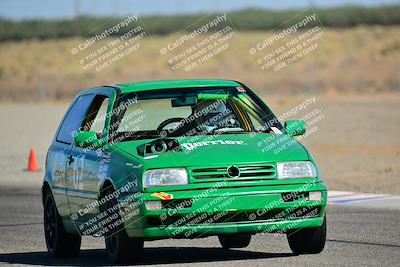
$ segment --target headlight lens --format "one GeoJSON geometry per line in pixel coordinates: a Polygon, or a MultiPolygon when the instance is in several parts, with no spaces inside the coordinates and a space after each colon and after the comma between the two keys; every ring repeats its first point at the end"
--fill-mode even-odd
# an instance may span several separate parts
{"type": "Polygon", "coordinates": [[[187,170],[184,168],[168,168],[164,169],[157,169],[149,170],[144,173],[144,187],[162,186],[188,184],[188,177],[187,170]]]}
{"type": "Polygon", "coordinates": [[[277,163],[278,177],[280,179],[301,178],[313,178],[317,176],[315,167],[313,163],[309,161],[294,161],[292,162],[281,162],[277,163]]]}

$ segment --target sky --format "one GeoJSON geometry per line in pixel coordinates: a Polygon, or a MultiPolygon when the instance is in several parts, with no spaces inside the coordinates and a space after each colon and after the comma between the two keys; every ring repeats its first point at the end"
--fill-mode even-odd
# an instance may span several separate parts
{"type": "Polygon", "coordinates": [[[0,17],[13,20],[34,19],[54,19],[73,18],[76,14],[96,16],[111,16],[136,14],[140,16],[159,14],[180,14],[221,11],[228,11],[246,8],[259,8],[277,10],[299,8],[306,8],[312,5],[318,7],[326,7],[346,5],[350,4],[368,6],[376,6],[388,4],[400,4],[400,0],[296,0],[265,1],[259,0],[146,0],[47,0],[0,0],[0,17]]]}

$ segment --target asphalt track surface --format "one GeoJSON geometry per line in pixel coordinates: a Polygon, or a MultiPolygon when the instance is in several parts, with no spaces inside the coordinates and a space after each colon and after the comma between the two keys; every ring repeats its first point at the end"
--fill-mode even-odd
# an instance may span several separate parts
{"type": "MultiPolygon", "coordinates": [[[[170,240],[146,242],[144,260],[137,265],[187,266],[191,265],[204,266],[328,266],[400,266],[400,211],[381,208],[369,208],[345,206],[329,206],[327,213],[328,233],[325,249],[321,254],[296,256],[292,254],[284,235],[254,235],[248,248],[226,251],[220,248],[216,237],[191,240],[170,240]]],[[[53,259],[47,255],[44,240],[42,220],[43,213],[39,188],[28,187],[24,188],[8,187],[1,186],[0,191],[0,201],[1,205],[0,220],[0,265],[17,264],[84,266],[107,265],[103,238],[87,237],[83,239],[81,255],[77,258],[67,259],[53,259]]]]}

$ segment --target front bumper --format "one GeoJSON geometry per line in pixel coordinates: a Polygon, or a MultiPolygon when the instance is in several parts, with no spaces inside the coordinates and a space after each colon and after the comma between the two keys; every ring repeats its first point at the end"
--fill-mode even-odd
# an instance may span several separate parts
{"type": "Polygon", "coordinates": [[[314,183],[268,186],[258,186],[231,188],[223,187],[198,190],[172,191],[165,192],[174,199],[168,200],[161,200],[151,192],[141,194],[139,198],[134,201],[137,207],[135,216],[125,216],[125,228],[129,237],[142,237],[149,240],[168,238],[198,238],[212,235],[236,233],[284,232],[287,230],[308,227],[317,227],[322,224],[327,200],[327,194],[325,185],[319,182],[314,183]],[[148,210],[145,204],[149,201],[161,201],[163,208],[156,210],[148,210]],[[309,200],[308,196],[311,191],[321,191],[321,200],[309,200]]]}

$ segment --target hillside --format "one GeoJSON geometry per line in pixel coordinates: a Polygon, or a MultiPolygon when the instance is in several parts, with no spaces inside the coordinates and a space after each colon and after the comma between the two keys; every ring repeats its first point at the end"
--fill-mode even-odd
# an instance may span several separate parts
{"type": "MultiPolygon", "coordinates": [[[[138,49],[100,71],[93,69],[84,70],[79,64],[77,58],[71,54],[71,48],[87,40],[80,38],[73,38],[50,40],[29,40],[17,42],[0,42],[0,74],[1,100],[34,100],[39,98],[56,99],[69,98],[82,88],[98,85],[129,81],[159,79],[202,77],[226,78],[240,80],[248,84],[257,91],[265,93],[300,93],[304,91],[313,90],[318,93],[349,92],[373,93],[385,91],[400,91],[400,26],[362,26],[354,28],[341,29],[323,28],[323,36],[318,42],[317,48],[280,71],[266,70],[260,69],[255,58],[249,54],[249,49],[275,32],[242,32],[234,30],[235,35],[229,42],[229,46],[223,51],[200,65],[193,71],[173,70],[168,63],[166,57],[160,56],[160,49],[171,41],[172,36],[148,36],[140,40],[138,49]]],[[[108,38],[102,42],[111,42],[108,38]]]]}

